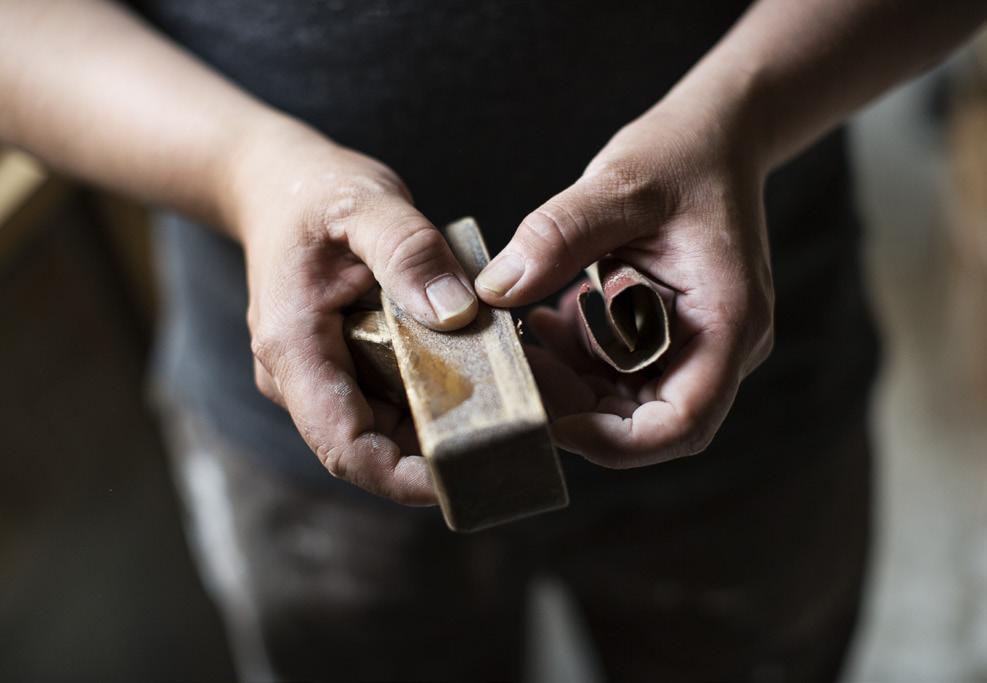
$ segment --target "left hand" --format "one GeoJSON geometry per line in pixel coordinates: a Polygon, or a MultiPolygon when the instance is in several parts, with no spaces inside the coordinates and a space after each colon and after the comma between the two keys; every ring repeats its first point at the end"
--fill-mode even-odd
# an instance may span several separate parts
{"type": "Polygon", "coordinates": [[[610,253],[674,290],[673,342],[663,374],[651,369],[620,377],[589,357],[580,344],[573,290],[568,293],[557,311],[541,307],[532,312],[528,322],[555,358],[536,348],[531,357],[551,412],[557,417],[551,429],[559,445],[605,467],[625,468],[642,466],[700,452],[707,447],[729,411],[742,380],[767,357],[773,342],[773,292],[762,197],[765,174],[755,155],[730,142],[744,137],[732,135],[709,114],[658,107],[621,130],[591,162],[576,182],[526,217],[507,246],[476,279],[476,293],[490,305],[509,307],[532,303],[560,289],[589,264],[610,253]]]}

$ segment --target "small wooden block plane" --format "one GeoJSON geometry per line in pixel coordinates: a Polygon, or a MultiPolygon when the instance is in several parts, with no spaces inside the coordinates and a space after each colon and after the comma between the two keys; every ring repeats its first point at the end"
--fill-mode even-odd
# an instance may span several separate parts
{"type": "MultiPolygon", "coordinates": [[[[451,530],[467,532],[474,531],[566,506],[569,499],[557,454],[550,437],[547,416],[510,312],[480,304],[476,319],[467,327],[453,332],[435,332],[416,322],[386,296],[382,296],[382,310],[352,314],[347,320],[347,335],[360,379],[375,385],[384,396],[399,401],[403,392],[414,422],[423,454],[429,466],[444,518],[451,530]]],[[[475,220],[468,218],[450,224],[443,233],[469,279],[474,279],[490,258],[475,220]]]]}

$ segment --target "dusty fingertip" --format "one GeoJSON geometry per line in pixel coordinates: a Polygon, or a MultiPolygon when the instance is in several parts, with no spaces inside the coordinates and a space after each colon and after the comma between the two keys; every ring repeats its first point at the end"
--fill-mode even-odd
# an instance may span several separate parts
{"type": "Polygon", "coordinates": [[[394,474],[403,491],[397,502],[410,507],[430,507],[438,504],[438,499],[435,492],[427,462],[423,456],[412,455],[402,457],[396,464],[394,474]]]}

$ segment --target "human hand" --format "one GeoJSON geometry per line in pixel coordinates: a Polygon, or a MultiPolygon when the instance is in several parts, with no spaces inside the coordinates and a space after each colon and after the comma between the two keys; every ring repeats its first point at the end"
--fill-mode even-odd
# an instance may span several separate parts
{"type": "Polygon", "coordinates": [[[525,218],[510,242],[475,281],[477,293],[484,301],[497,306],[516,306],[534,302],[560,289],[589,264],[610,253],[675,291],[672,342],[665,371],[646,370],[622,377],[591,358],[580,344],[574,289],[564,296],[558,311],[539,307],[527,321],[555,358],[536,348],[530,355],[554,420],[552,430],[558,444],[608,468],[638,467],[700,452],[707,447],[730,409],[741,381],[767,357],[772,345],[773,292],[762,199],[765,172],[754,151],[743,148],[715,112],[677,104],[657,107],[620,131],[591,162],[581,178],[525,218]]]}
{"type": "Polygon", "coordinates": [[[432,329],[453,330],[473,320],[478,306],[469,282],[438,230],[413,207],[409,193],[395,173],[381,163],[332,143],[301,125],[283,121],[259,137],[242,154],[230,181],[235,227],[246,252],[249,292],[248,320],[255,360],[255,380],[262,393],[288,410],[302,436],[329,472],[366,490],[412,506],[436,503],[425,462],[419,452],[411,420],[403,409],[365,396],[355,380],[352,360],[344,342],[342,309],[358,301],[380,283],[384,291],[418,321],[432,329]]]}

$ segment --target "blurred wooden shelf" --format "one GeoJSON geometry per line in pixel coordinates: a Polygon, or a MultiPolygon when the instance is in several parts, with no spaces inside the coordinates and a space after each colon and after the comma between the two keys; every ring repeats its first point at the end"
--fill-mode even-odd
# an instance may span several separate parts
{"type": "Polygon", "coordinates": [[[43,221],[44,217],[50,214],[69,193],[68,184],[50,174],[32,157],[20,151],[7,148],[0,148],[0,267],[7,263],[43,221]]]}

